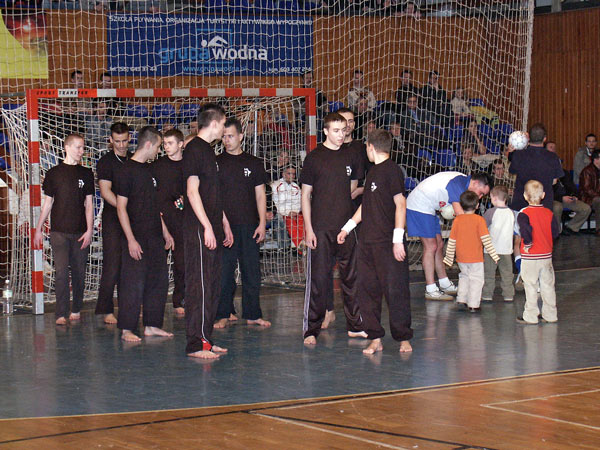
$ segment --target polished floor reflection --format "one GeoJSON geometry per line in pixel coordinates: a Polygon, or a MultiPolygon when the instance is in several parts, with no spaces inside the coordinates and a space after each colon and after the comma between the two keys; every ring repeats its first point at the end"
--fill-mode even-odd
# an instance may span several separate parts
{"type": "Polygon", "coordinates": [[[83,312],[81,323],[56,328],[52,314],[35,317],[23,315],[0,318],[0,365],[5,382],[0,401],[0,418],[15,418],[133,412],[243,404],[379,392],[598,366],[600,362],[600,338],[597,332],[600,298],[597,284],[600,274],[600,239],[593,236],[560,238],[556,251],[556,270],[559,323],[525,327],[515,322],[518,306],[523,300],[521,292],[514,304],[503,303],[498,295],[493,303],[483,305],[480,315],[457,311],[452,303],[426,302],[422,299],[423,286],[417,273],[413,285],[414,354],[399,356],[396,343],[387,335],[384,339],[384,351],[372,357],[363,356],[361,349],[365,342],[345,336],[341,305],[337,304],[337,319],[332,328],[323,332],[315,349],[303,347],[301,335],[303,292],[265,288],[262,303],[264,315],[274,323],[268,330],[239,323],[223,330],[215,330],[215,342],[229,348],[229,354],[212,363],[189,359],[184,354],[185,339],[184,320],[173,317],[169,306],[165,326],[176,334],[173,339],[148,338],[138,345],[128,345],[120,340],[117,329],[105,325],[89,311],[83,312]]]}

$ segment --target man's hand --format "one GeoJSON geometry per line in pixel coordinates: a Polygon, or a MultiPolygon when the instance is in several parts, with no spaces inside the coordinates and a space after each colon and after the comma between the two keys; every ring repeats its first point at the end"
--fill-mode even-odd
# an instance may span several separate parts
{"type": "Polygon", "coordinates": [[[306,231],[305,234],[305,241],[307,246],[311,249],[316,249],[317,243],[317,238],[314,232],[310,231],[306,231]]]}
{"type": "Polygon", "coordinates": [[[346,238],[348,234],[346,231],[342,230],[341,230],[337,236],[337,243],[341,245],[342,244],[344,243],[346,238]]]}
{"type": "Polygon", "coordinates": [[[254,232],[253,237],[256,241],[258,243],[264,241],[266,233],[266,229],[265,225],[259,225],[254,232]]]}
{"type": "Polygon", "coordinates": [[[224,231],[225,237],[223,244],[224,246],[229,248],[233,245],[234,241],[233,232],[232,234],[231,228],[228,222],[223,224],[224,231]]]}
{"type": "Polygon", "coordinates": [[[205,228],[204,233],[204,243],[206,247],[210,250],[212,250],[216,249],[216,238],[214,233],[211,226],[211,228],[205,228]]]}
{"type": "Polygon", "coordinates": [[[406,254],[403,243],[394,243],[393,246],[393,250],[394,258],[400,262],[405,260],[406,254]]]}
{"type": "Polygon", "coordinates": [[[90,245],[92,237],[92,231],[94,230],[89,230],[84,233],[78,240],[78,242],[82,242],[81,248],[82,250],[86,248],[90,245]]]}
{"type": "Polygon", "coordinates": [[[563,196],[562,198],[562,202],[564,203],[568,203],[575,202],[577,199],[577,197],[571,196],[563,196]]]}
{"type": "Polygon", "coordinates": [[[136,240],[131,240],[133,241],[128,241],[128,245],[129,253],[132,258],[133,259],[138,261],[142,259],[142,256],[143,252],[140,245],[139,244],[136,240]]]}
{"type": "Polygon", "coordinates": [[[167,231],[163,233],[163,237],[165,241],[165,250],[169,250],[170,249],[174,251],[175,249],[175,245],[174,240],[171,234],[167,231]]]}
{"type": "Polygon", "coordinates": [[[35,248],[39,248],[42,246],[43,240],[43,233],[39,230],[36,229],[33,242],[35,248]]]}

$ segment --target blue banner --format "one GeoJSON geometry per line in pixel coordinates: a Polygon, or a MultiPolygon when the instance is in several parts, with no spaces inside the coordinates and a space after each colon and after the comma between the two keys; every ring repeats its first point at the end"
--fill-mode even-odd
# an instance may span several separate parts
{"type": "Polygon", "coordinates": [[[113,75],[136,76],[157,76],[196,75],[286,76],[301,75],[312,67],[313,23],[310,17],[296,16],[292,17],[274,16],[217,16],[146,14],[109,14],[107,30],[108,69],[113,75]]]}

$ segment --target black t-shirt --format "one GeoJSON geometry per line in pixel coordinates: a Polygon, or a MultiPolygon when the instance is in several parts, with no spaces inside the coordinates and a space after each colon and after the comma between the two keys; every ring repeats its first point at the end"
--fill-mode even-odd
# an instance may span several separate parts
{"type": "Polygon", "coordinates": [[[153,175],[157,181],[157,196],[158,206],[167,227],[171,231],[182,226],[184,211],[175,207],[175,201],[184,195],[183,168],[183,159],[178,161],[171,160],[167,155],[164,155],[150,165],[151,170],[153,175]]]}
{"type": "MultiPolygon", "coordinates": [[[[114,186],[120,170],[125,162],[129,157],[129,152],[123,157],[117,156],[114,151],[110,151],[102,156],[98,162],[97,161],[96,172],[98,181],[104,180],[112,182],[111,189],[115,193],[114,186]]],[[[116,208],[104,201],[102,216],[103,226],[110,224],[119,224],[116,208]]]]}
{"type": "MultiPolygon", "coordinates": [[[[224,237],[222,222],[223,210],[219,188],[218,171],[218,167],[214,151],[210,144],[200,138],[196,137],[189,142],[184,152],[183,163],[183,177],[185,184],[190,176],[197,176],[199,179],[199,193],[206,213],[218,242],[222,241],[224,237]]],[[[194,229],[200,225],[200,223],[189,202],[186,189],[185,203],[186,207],[184,208],[185,226],[194,229]]]]}
{"type": "Polygon", "coordinates": [[[149,239],[158,237],[162,237],[162,228],[157,198],[157,180],[153,177],[149,163],[141,163],[130,159],[124,163],[115,185],[114,191],[116,195],[128,198],[127,211],[129,218],[132,231],[136,239],[149,239]]]}
{"type": "Polygon", "coordinates": [[[559,157],[554,153],[549,151],[542,147],[529,146],[528,148],[518,151],[513,151],[511,164],[509,168],[509,172],[516,175],[515,187],[512,199],[511,208],[517,211],[529,205],[523,196],[525,184],[530,180],[537,180],[543,184],[545,195],[542,204],[547,208],[552,210],[553,200],[553,179],[560,178],[564,175],[559,157]]]}
{"type": "Polygon", "coordinates": [[[373,166],[366,177],[362,206],[362,216],[361,239],[368,243],[392,242],[395,219],[396,206],[394,202],[394,196],[398,194],[404,194],[405,190],[404,177],[401,168],[390,159],[373,166]]]}
{"type": "Polygon", "coordinates": [[[84,233],[87,229],[85,213],[85,200],[87,195],[94,195],[94,178],[92,170],[78,165],[69,165],[62,162],[61,163],[47,171],[42,187],[45,195],[54,198],[50,216],[51,220],[51,231],[67,233],[84,233]]]}
{"type": "Polygon", "coordinates": [[[363,177],[360,179],[363,179],[368,171],[373,165],[368,159],[366,149],[366,145],[362,140],[355,139],[348,143],[344,143],[340,149],[340,150],[349,151],[354,153],[358,161],[362,163],[362,169],[363,177]]]}
{"type": "Polygon", "coordinates": [[[215,158],[219,167],[219,177],[223,208],[231,225],[251,225],[258,224],[259,220],[255,192],[255,187],[266,183],[266,174],[261,160],[244,152],[235,156],[225,152],[215,158]]]}
{"type": "Polygon", "coordinates": [[[301,184],[306,184],[312,186],[311,214],[311,220],[314,231],[322,231],[339,230],[354,213],[354,209],[351,197],[351,180],[358,180],[364,177],[363,164],[355,152],[349,152],[341,150],[330,150],[321,143],[315,149],[307,155],[299,180],[301,184]]]}

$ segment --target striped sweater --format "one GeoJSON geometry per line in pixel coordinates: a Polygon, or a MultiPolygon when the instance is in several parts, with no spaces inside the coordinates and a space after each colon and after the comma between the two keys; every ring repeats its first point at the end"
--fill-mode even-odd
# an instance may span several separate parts
{"type": "Polygon", "coordinates": [[[485,220],[480,216],[473,214],[463,214],[455,218],[452,227],[446,251],[446,255],[443,262],[449,266],[453,264],[455,254],[457,262],[462,263],[476,263],[483,262],[483,249],[484,247],[494,261],[498,261],[499,258],[493,245],[485,220]]]}

